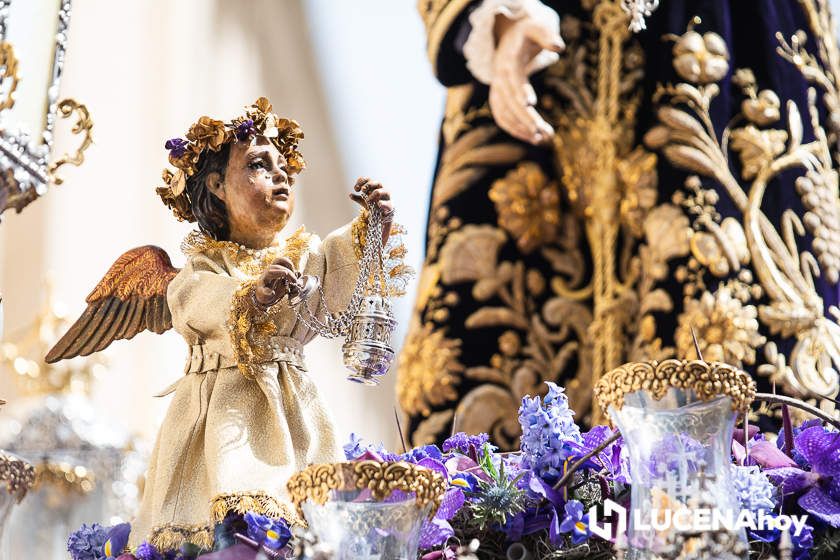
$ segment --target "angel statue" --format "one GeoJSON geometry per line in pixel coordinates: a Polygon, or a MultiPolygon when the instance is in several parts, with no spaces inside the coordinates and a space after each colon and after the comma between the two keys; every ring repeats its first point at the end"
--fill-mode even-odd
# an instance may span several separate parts
{"type": "MultiPolygon", "coordinates": [[[[172,550],[188,542],[205,549],[212,546],[214,526],[230,512],[253,512],[294,521],[298,518],[284,496],[287,477],[311,463],[333,462],[341,458],[330,416],[304,364],[303,346],[317,334],[289,302],[301,273],[319,278],[323,296],[318,304],[306,302],[314,319],[347,306],[360,272],[359,262],[365,246],[368,211],[376,207],[383,223],[383,244],[393,231],[390,194],[379,182],[359,178],[350,197],[364,207],[359,217],[322,239],[300,228],[286,238],[282,233],[295,208],[294,180],[305,164],[297,145],[303,134],[297,122],[276,116],[268,99],[260,98],[241,116],[228,123],[203,115],[182,138],[168,139],[169,161],[177,170],[162,172],[165,185],[156,191],[178,219],[199,224],[181,245],[187,260],[183,269],[174,268],[166,251],[154,246],[137,247],[121,255],[87,298],[87,309],[47,356],[48,363],[100,351],[116,340],[128,339],[147,329],[159,334],[173,327],[190,346],[184,375],[162,394],[174,396],[160,430],[151,459],[142,502],[132,528],[131,546],[146,540],[159,549],[172,550]]],[[[394,237],[384,249],[392,255],[403,254],[394,237]]]]}

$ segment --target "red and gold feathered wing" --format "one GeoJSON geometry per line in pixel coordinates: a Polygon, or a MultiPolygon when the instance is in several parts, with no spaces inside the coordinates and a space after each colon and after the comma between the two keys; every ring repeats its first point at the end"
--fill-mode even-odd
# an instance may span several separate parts
{"type": "Polygon", "coordinates": [[[47,363],[87,355],[102,350],[115,340],[130,339],[143,330],[148,330],[160,334],[172,327],[172,317],[166,298],[167,286],[180,270],[172,266],[168,253],[159,247],[149,245],[130,250],[119,257],[96,287],[86,299],[88,306],[82,315],[50,351],[45,358],[47,363]]]}

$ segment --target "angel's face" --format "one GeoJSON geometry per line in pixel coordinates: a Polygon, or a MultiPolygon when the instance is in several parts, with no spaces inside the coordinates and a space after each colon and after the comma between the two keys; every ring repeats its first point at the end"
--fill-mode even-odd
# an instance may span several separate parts
{"type": "Polygon", "coordinates": [[[229,160],[222,183],[214,191],[226,204],[231,240],[253,247],[266,246],[286,224],[294,209],[293,177],[288,175],[285,158],[269,140],[260,136],[251,143],[237,142],[231,145],[229,160]]]}

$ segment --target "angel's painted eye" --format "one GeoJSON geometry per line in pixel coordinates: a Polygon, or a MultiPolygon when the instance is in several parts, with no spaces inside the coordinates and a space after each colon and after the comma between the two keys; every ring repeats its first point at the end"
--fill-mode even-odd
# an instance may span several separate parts
{"type": "Polygon", "coordinates": [[[265,169],[267,168],[265,162],[261,159],[256,159],[249,162],[248,167],[250,169],[265,169]]]}

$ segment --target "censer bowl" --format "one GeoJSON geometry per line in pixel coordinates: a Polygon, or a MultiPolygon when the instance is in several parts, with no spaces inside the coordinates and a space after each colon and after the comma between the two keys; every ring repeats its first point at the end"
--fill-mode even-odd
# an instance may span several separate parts
{"type": "Polygon", "coordinates": [[[351,371],[347,380],[367,385],[376,385],[379,377],[384,376],[390,367],[395,354],[390,344],[392,334],[396,324],[387,299],[377,295],[371,295],[364,298],[360,311],[354,318],[345,343],[342,348],[345,366],[351,371]]]}

